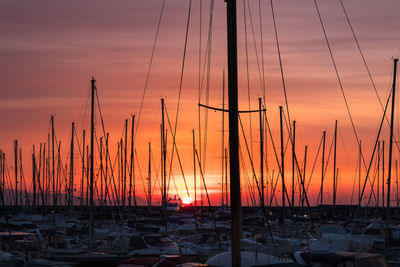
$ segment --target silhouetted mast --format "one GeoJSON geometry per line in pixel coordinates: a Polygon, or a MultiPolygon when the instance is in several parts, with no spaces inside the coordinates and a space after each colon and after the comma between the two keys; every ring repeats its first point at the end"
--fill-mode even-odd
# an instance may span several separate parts
{"type": "Polygon", "coordinates": [[[227,24],[228,68],[228,88],[229,110],[229,123],[230,175],[231,212],[231,248],[232,262],[237,266],[241,266],[241,246],[240,242],[242,227],[241,195],[240,190],[239,146],[238,117],[238,81],[237,58],[237,25],[236,4],[236,0],[227,0],[227,24]]]}
{"type": "Polygon", "coordinates": [[[162,117],[161,133],[162,147],[162,179],[163,189],[162,187],[163,193],[163,197],[162,204],[163,208],[164,224],[166,228],[166,221],[167,213],[166,215],[167,209],[166,211],[167,197],[167,193],[166,186],[167,188],[166,179],[166,148],[165,127],[165,121],[164,114],[165,108],[164,103],[164,99],[161,99],[162,117]]]}
{"type": "Polygon", "coordinates": [[[56,200],[56,191],[55,172],[55,166],[54,147],[55,138],[54,131],[54,117],[52,114],[51,118],[51,122],[52,140],[52,174],[53,192],[53,210],[54,214],[53,219],[53,225],[55,225],[55,216],[56,200]]]}
{"type": "MultiPolygon", "coordinates": [[[[293,121],[293,129],[292,146],[292,191],[292,195],[291,200],[292,198],[292,205],[293,209],[295,205],[295,200],[294,196],[295,192],[295,139],[296,131],[295,133],[296,125],[296,121],[293,121]]],[[[301,188],[300,184],[299,183],[299,188],[301,188]]]]}
{"type": "Polygon", "coordinates": [[[386,228],[387,233],[386,238],[386,244],[389,245],[388,240],[389,242],[389,234],[390,214],[390,210],[391,178],[392,160],[393,138],[394,121],[395,101],[396,77],[397,65],[398,59],[396,58],[392,61],[394,61],[393,82],[392,91],[392,96],[391,94],[392,100],[391,115],[390,132],[389,147],[388,170],[387,191],[387,197],[386,218],[387,218],[386,223],[386,228]]]}
{"type": "Polygon", "coordinates": [[[85,130],[83,130],[82,153],[82,169],[81,186],[81,195],[80,204],[81,208],[83,208],[84,202],[83,203],[84,197],[84,188],[85,170],[85,130]]]}
{"type": "Polygon", "coordinates": [[[135,186],[134,175],[134,123],[135,115],[132,115],[131,134],[131,143],[130,162],[130,170],[129,197],[129,207],[131,207],[132,190],[132,186],[133,188],[134,204],[136,208],[135,186]]]}
{"type": "Polygon", "coordinates": [[[282,223],[284,223],[285,215],[285,182],[284,155],[284,149],[283,130],[283,107],[281,106],[279,107],[280,111],[280,133],[281,153],[281,182],[282,204],[282,223]]]}
{"type": "MultiPolygon", "coordinates": [[[[33,144],[32,161],[32,194],[33,192],[32,201],[32,207],[35,208],[36,208],[36,166],[35,151],[35,147],[33,144]]],[[[0,157],[1,159],[0,164],[2,165],[1,161],[2,161],[2,153],[0,150],[0,157]]],[[[3,184],[1,190],[2,192],[2,196],[3,194],[3,184]]]]}
{"type": "Polygon", "coordinates": [[[105,143],[105,154],[106,152],[105,159],[106,159],[105,162],[106,166],[105,167],[105,175],[104,179],[105,187],[104,204],[105,205],[107,205],[108,187],[108,159],[108,145],[109,135],[107,132],[105,143]]]}
{"type": "Polygon", "coordinates": [[[100,160],[100,206],[103,206],[103,137],[100,137],[100,150],[99,154],[100,160]]]}
{"type": "Polygon", "coordinates": [[[323,140],[322,155],[322,159],[321,166],[322,164],[321,177],[321,187],[320,192],[321,200],[320,204],[323,205],[323,194],[324,190],[323,189],[324,177],[324,173],[325,155],[325,149],[326,131],[323,131],[323,140]]]}
{"type": "Polygon", "coordinates": [[[93,247],[93,189],[94,167],[94,101],[95,85],[95,81],[94,77],[92,77],[91,84],[91,126],[90,155],[91,153],[90,160],[90,198],[89,219],[89,250],[92,251],[93,247]]]}
{"type": "Polygon", "coordinates": [[[264,161],[263,155],[264,156],[263,128],[262,109],[262,105],[261,98],[259,98],[259,117],[260,145],[260,187],[261,193],[260,206],[263,207],[264,207],[264,161]]]}
{"type": "Polygon", "coordinates": [[[382,208],[386,207],[385,206],[385,159],[384,161],[385,155],[385,142],[386,141],[382,140],[382,208]]]}
{"type": "Polygon", "coordinates": [[[74,140],[75,126],[74,122],[72,122],[71,139],[70,166],[70,181],[69,192],[70,190],[69,199],[69,206],[72,207],[73,207],[74,203],[73,204],[74,185],[74,158],[73,160],[74,153],[74,140]]]}
{"type": "Polygon", "coordinates": [[[125,123],[125,136],[124,153],[123,171],[123,207],[125,207],[126,203],[126,182],[127,172],[126,174],[127,166],[127,135],[128,125],[128,121],[126,118],[125,123]]]}
{"type": "Polygon", "coordinates": [[[152,192],[151,185],[151,144],[149,141],[149,150],[148,167],[148,207],[151,208],[151,198],[152,200],[151,196],[152,192]]]}
{"type": "Polygon", "coordinates": [[[18,141],[16,140],[14,140],[14,151],[15,169],[15,205],[18,206],[18,141]]]}
{"type": "Polygon", "coordinates": [[[197,206],[197,196],[196,179],[196,157],[195,140],[195,136],[194,129],[192,130],[193,142],[193,161],[194,173],[193,177],[194,181],[194,204],[195,212],[196,214],[197,206]]]}
{"type": "Polygon", "coordinates": [[[335,123],[334,138],[334,159],[333,166],[334,164],[333,170],[334,168],[333,183],[333,204],[335,210],[336,202],[337,179],[336,172],[336,161],[337,143],[337,125],[338,121],[336,119],[335,123]]]}

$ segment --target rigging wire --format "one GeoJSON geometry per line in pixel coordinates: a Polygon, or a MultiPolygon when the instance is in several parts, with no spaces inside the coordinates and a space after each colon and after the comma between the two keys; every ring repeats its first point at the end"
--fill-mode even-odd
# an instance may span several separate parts
{"type": "Polygon", "coordinates": [[[278,35],[277,27],[276,23],[275,14],[273,3],[273,0],[270,0],[271,10],[274,27],[275,36],[278,54],[280,69],[282,83],[284,94],[285,102],[289,124],[290,129],[289,134],[291,137],[291,123],[289,109],[287,94],[286,86],[282,61],[280,47],[278,35]]]}
{"type": "MultiPolygon", "coordinates": [[[[211,57],[212,46],[213,26],[213,20],[214,0],[210,0],[210,7],[209,28],[207,44],[207,48],[205,56],[204,63],[202,80],[201,91],[203,87],[204,78],[205,72],[206,74],[206,105],[209,105],[209,99],[210,79],[211,57]],[[206,67],[207,65],[207,69],[205,69],[206,67]]],[[[208,129],[208,110],[205,110],[205,119],[204,126],[205,124],[204,137],[203,152],[202,156],[203,164],[203,168],[204,174],[206,171],[206,162],[208,129]]],[[[200,132],[199,135],[200,137],[200,132]]]]}
{"type": "Polygon", "coordinates": [[[260,67],[258,51],[256,42],[255,33],[253,22],[252,14],[251,12],[251,8],[248,0],[247,0],[247,4],[249,13],[250,24],[252,32],[253,42],[255,53],[257,65],[261,91],[262,94],[265,101],[265,98],[263,92],[263,83],[261,71],[260,67]]]}
{"type": "MultiPolygon", "coordinates": [[[[199,42],[198,69],[198,103],[202,102],[201,101],[201,61],[202,39],[202,0],[199,1],[200,6],[199,17],[199,42]]],[[[202,155],[201,142],[201,110],[199,104],[198,107],[198,128],[199,126],[198,133],[199,149],[200,159],[202,155]]]]}
{"type": "MultiPolygon", "coordinates": [[[[187,47],[187,43],[189,30],[191,14],[192,0],[190,0],[189,4],[187,20],[184,47],[182,62],[180,78],[179,89],[178,99],[176,115],[175,120],[174,131],[171,130],[172,135],[176,138],[176,133],[177,129],[179,114],[181,98],[182,89],[184,72],[185,66],[186,53],[187,47]]],[[[171,164],[172,166],[174,155],[174,151],[176,147],[176,141],[174,137],[173,139],[173,145],[171,155],[171,164]]],[[[171,178],[172,168],[170,168],[169,173],[169,182],[171,178]]]]}
{"type": "MultiPolygon", "coordinates": [[[[335,72],[338,82],[345,104],[346,108],[352,127],[357,143],[357,146],[360,147],[360,142],[351,113],[349,105],[342,83],[338,70],[335,59],[334,58],[332,50],[327,34],[321,15],[319,9],[317,2],[317,0],[314,0],[315,7],[317,12],[318,16],[324,36],[330,56],[335,72]]],[[[362,152],[361,152],[363,164],[365,168],[367,168],[365,160],[362,152]]]]}
{"type": "Polygon", "coordinates": [[[265,76],[264,57],[264,50],[263,45],[264,47],[263,40],[263,31],[262,24],[261,5],[261,0],[259,0],[258,3],[259,9],[258,7],[259,12],[259,16],[260,36],[260,45],[261,53],[262,79],[263,98],[264,103],[266,104],[266,93],[265,80],[265,76]]]}
{"type": "MultiPolygon", "coordinates": [[[[356,35],[353,27],[345,7],[342,0],[339,0],[340,3],[346,18],[346,20],[348,24],[355,42],[361,57],[364,65],[367,72],[375,93],[377,97],[382,110],[384,112],[384,108],[382,100],[379,95],[377,89],[376,85],[373,78],[367,63],[366,59],[359,43],[359,41],[357,35],[356,35]]],[[[394,143],[396,144],[398,150],[400,151],[400,147],[396,139],[394,139],[394,143]]],[[[388,125],[390,125],[389,119],[385,116],[388,125]]]]}
{"type": "Polygon", "coordinates": [[[158,21],[157,26],[155,37],[152,49],[150,60],[146,76],[146,78],[143,92],[140,106],[139,111],[138,117],[136,130],[135,133],[135,137],[137,134],[138,128],[140,121],[142,111],[145,95],[147,90],[150,73],[156,46],[158,38],[159,31],[161,23],[162,17],[164,10],[165,4],[165,0],[163,0],[159,17],[158,21]]]}
{"type": "MultiPolygon", "coordinates": [[[[250,82],[249,65],[248,46],[247,30],[247,26],[246,7],[246,0],[243,0],[243,11],[244,27],[245,45],[246,65],[246,69],[247,87],[248,105],[248,109],[251,110],[251,106],[250,102],[251,100],[250,87],[250,82]]],[[[253,137],[252,130],[252,126],[251,113],[249,113],[249,120],[250,140],[250,148],[252,158],[253,156],[253,148],[252,135],[253,137]]]]}

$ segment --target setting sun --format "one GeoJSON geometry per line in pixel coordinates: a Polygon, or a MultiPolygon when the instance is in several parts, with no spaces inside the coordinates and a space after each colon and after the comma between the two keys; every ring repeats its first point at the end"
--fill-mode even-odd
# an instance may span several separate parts
{"type": "Polygon", "coordinates": [[[192,203],[192,199],[189,197],[187,196],[183,198],[182,203],[186,205],[188,205],[192,203]]]}

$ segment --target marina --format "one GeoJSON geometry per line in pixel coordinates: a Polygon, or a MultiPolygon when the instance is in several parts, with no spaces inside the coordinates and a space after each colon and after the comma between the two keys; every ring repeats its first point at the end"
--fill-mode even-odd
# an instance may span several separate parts
{"type": "MultiPolygon", "coordinates": [[[[398,165],[400,159],[399,130],[398,58],[392,50],[399,46],[400,39],[389,39],[391,58],[373,59],[388,69],[374,73],[361,41],[370,42],[352,21],[361,21],[370,27],[385,24],[372,22],[371,17],[392,13],[398,3],[389,0],[372,16],[374,3],[358,8],[357,4],[341,0],[331,2],[312,0],[294,4],[270,0],[221,0],[155,1],[151,3],[94,3],[94,10],[111,16],[102,17],[85,4],[60,2],[65,10],[45,0],[33,9],[42,12],[43,17],[34,15],[31,26],[48,39],[48,31],[60,30],[59,37],[73,33],[102,36],[86,50],[85,37],[67,39],[70,43],[52,47],[52,41],[38,41],[34,49],[50,53],[59,49],[68,56],[51,68],[68,66],[69,71],[38,70],[48,76],[31,80],[34,70],[12,83],[3,73],[4,87],[0,96],[0,124],[4,131],[0,136],[0,266],[239,266],[331,266],[372,267],[400,266],[400,223],[398,165]],[[296,56],[288,52],[288,35],[280,33],[281,28],[296,35],[294,28],[279,26],[281,21],[302,24],[310,36],[297,35],[294,48],[300,57],[306,55],[311,63],[285,64],[296,56]],[[114,26],[128,18],[134,20],[131,31],[144,39],[127,37],[126,27],[114,26]],[[38,94],[44,96],[41,104],[33,90],[22,91],[20,82],[34,85],[38,94]],[[88,58],[70,59],[82,51],[89,53],[88,58]],[[75,12],[81,8],[87,11],[92,20],[75,12]],[[358,55],[345,60],[338,51],[358,55]],[[47,8],[60,18],[62,24],[51,28],[51,23],[60,23],[47,8]],[[95,49],[105,46],[112,57],[95,49]],[[112,68],[113,61],[123,62],[120,68],[112,68]],[[76,95],[70,98],[66,93],[71,85],[72,90],[76,95]],[[361,58],[357,71],[352,64],[361,58]],[[43,86],[50,81],[61,86],[43,86]],[[330,67],[323,72],[321,62],[330,67]],[[21,100],[31,94],[35,95],[29,100],[21,100]],[[96,27],[94,33],[85,28],[96,27]],[[41,86],[53,89],[46,92],[41,86]],[[92,18],[99,19],[100,27],[92,18]],[[73,71],[83,66],[85,70],[73,71]],[[330,28],[333,20],[336,28],[330,28]]],[[[31,65],[31,60],[22,59],[23,64],[10,68],[10,76],[31,65]]],[[[13,35],[8,40],[19,44],[21,51],[28,48],[13,35]]],[[[6,16],[9,24],[4,27],[19,29],[12,17],[6,16]]],[[[15,12],[16,6],[7,0],[3,8],[15,12]]],[[[4,48],[13,60],[12,45],[7,43],[4,48]]],[[[374,35],[373,39],[384,47],[385,40],[374,35]]],[[[48,67],[34,60],[34,68],[48,67]]],[[[373,54],[390,53],[384,49],[377,49],[373,54]]]]}

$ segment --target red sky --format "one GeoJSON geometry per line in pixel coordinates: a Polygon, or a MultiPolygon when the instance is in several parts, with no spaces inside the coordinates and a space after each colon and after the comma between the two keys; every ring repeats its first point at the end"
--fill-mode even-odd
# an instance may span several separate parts
{"type": "MultiPolygon", "coordinates": [[[[13,167],[13,140],[18,138],[23,150],[26,179],[30,177],[32,146],[46,141],[50,115],[54,113],[57,138],[62,141],[63,161],[67,160],[71,122],[75,120],[80,134],[83,128],[89,130],[89,111],[87,107],[91,75],[96,78],[106,127],[111,136],[110,145],[114,157],[125,119],[138,113],[162,1],[56,1],[26,1],[5,0],[0,3],[0,82],[0,146],[7,155],[9,167],[13,167]]],[[[294,1],[282,0],[274,4],[291,119],[297,121],[297,140],[298,158],[303,162],[304,146],[308,144],[307,177],[311,175],[311,169],[323,131],[327,130],[327,148],[331,144],[335,120],[339,120],[338,155],[339,181],[339,202],[348,204],[353,186],[358,149],[313,2],[309,0],[294,1]]],[[[151,141],[155,160],[159,162],[159,125],[161,121],[160,98],[165,98],[170,117],[174,125],[177,105],[179,83],[189,1],[167,0],[165,6],[136,141],[141,168],[145,173],[147,158],[147,144],[151,141]]],[[[352,36],[339,1],[318,0],[318,3],[359,137],[362,141],[365,160],[369,162],[382,111],[352,36]]],[[[395,0],[374,1],[370,0],[343,0],[381,98],[385,102],[391,86],[392,64],[391,57],[399,54],[400,38],[398,34],[400,2],[395,0]]],[[[193,0],[177,133],[177,143],[190,190],[193,186],[192,129],[198,134],[198,90],[199,20],[200,0],[193,0]]],[[[285,105],[269,1],[262,0],[261,6],[267,113],[279,154],[279,105],[285,105]]],[[[210,71],[209,105],[222,107],[222,72],[226,65],[225,3],[221,0],[215,1],[210,71]]],[[[213,200],[216,202],[221,162],[221,114],[209,111],[205,173],[208,187],[214,191],[213,200]]],[[[249,109],[248,100],[243,13],[243,2],[238,0],[238,22],[239,84],[240,109],[249,109]]],[[[250,105],[253,110],[258,107],[258,97],[262,96],[249,14],[247,12],[247,28],[249,63],[250,105]]],[[[258,55],[261,56],[260,42],[259,1],[249,0],[258,55]]],[[[202,65],[205,56],[210,5],[209,1],[203,0],[202,22],[202,65]]],[[[259,176],[259,158],[258,115],[252,115],[255,172],[259,176]]],[[[318,159],[311,183],[310,198],[315,202],[320,184],[320,159],[318,159]]],[[[173,170],[180,196],[186,195],[178,165],[174,164],[173,170]]],[[[326,199],[331,202],[332,158],[327,168],[326,199]]],[[[271,173],[278,168],[270,145],[267,155],[271,173]]],[[[247,137],[250,138],[249,115],[242,115],[247,137]]],[[[243,140],[241,142],[247,171],[252,174],[243,140]]],[[[286,170],[291,178],[290,150],[287,150],[286,170]]],[[[385,122],[382,138],[388,143],[388,124],[385,122]]],[[[398,130],[398,108],[396,108],[396,139],[400,138],[398,130]]],[[[143,194],[143,187],[139,178],[138,195],[143,194]]],[[[205,88],[199,101],[206,103],[205,88]]],[[[399,151],[395,148],[394,159],[398,159],[399,151]]],[[[204,111],[202,111],[202,128],[204,131],[204,111]]],[[[95,124],[100,133],[100,120],[95,124]]],[[[243,180],[243,192],[248,191],[243,180]]],[[[175,195],[175,188],[169,191],[175,195]]]]}

